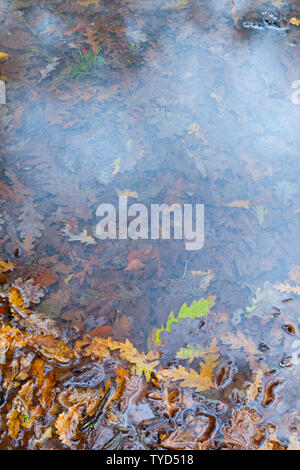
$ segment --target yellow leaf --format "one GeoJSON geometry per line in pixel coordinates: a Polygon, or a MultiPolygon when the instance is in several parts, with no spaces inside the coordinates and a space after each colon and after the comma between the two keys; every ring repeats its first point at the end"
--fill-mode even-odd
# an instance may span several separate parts
{"type": "Polygon", "coordinates": [[[121,157],[117,158],[113,165],[114,165],[114,168],[111,174],[112,177],[116,175],[118,172],[119,174],[120,168],[120,158],[121,157]]]}
{"type": "Polygon", "coordinates": [[[297,26],[300,26],[300,19],[295,18],[297,17],[292,17],[289,21],[289,23],[297,26]]]}
{"type": "Polygon", "coordinates": [[[75,357],[74,351],[62,340],[57,340],[51,336],[39,335],[34,341],[34,345],[38,347],[39,350],[44,357],[48,359],[53,359],[63,364],[66,364],[73,360],[75,357]]]}
{"type": "Polygon", "coordinates": [[[181,365],[178,366],[178,368],[172,368],[168,370],[159,371],[163,377],[168,379],[173,382],[176,381],[180,381],[179,385],[182,387],[195,388],[197,392],[205,391],[210,388],[214,387],[213,378],[213,373],[218,363],[214,360],[208,357],[209,358],[205,358],[205,362],[200,362],[200,373],[197,373],[193,368],[188,371],[181,365]]]}
{"type": "Polygon", "coordinates": [[[248,209],[250,208],[250,201],[248,200],[238,200],[229,203],[225,203],[226,206],[231,207],[241,208],[248,209]]]}
{"type": "Polygon", "coordinates": [[[19,418],[19,414],[17,410],[13,408],[13,409],[10,410],[7,415],[7,423],[10,437],[13,438],[17,438],[19,432],[20,424],[19,418]]]}
{"type": "Polygon", "coordinates": [[[231,344],[232,348],[235,349],[239,349],[243,348],[248,354],[253,355],[260,354],[253,340],[249,338],[248,338],[240,331],[239,330],[236,334],[229,332],[225,335],[222,339],[225,344],[231,344]]]}

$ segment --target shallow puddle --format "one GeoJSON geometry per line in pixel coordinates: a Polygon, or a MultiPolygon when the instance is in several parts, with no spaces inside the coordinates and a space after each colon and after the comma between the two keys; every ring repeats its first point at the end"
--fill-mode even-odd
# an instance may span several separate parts
{"type": "Polygon", "coordinates": [[[298,393],[300,350],[300,223],[299,151],[300,83],[299,54],[300,14],[298,1],[202,0],[120,0],[16,1],[0,0],[1,23],[0,42],[1,117],[0,166],[0,267],[1,297],[0,360],[1,364],[0,445],[2,449],[40,448],[45,449],[300,449],[300,403],[298,393]],[[160,226],[157,237],[150,232],[151,207],[164,204],[166,217],[173,203],[182,210],[204,204],[204,244],[190,249],[188,231],[176,239],[176,219],[168,236],[160,226]],[[133,240],[134,224],[122,238],[120,225],[104,240],[101,234],[102,204],[111,204],[120,222],[122,201],[127,201],[129,216],[125,218],[126,231],[134,219],[130,206],[142,203],[148,223],[144,237],[133,240]]]}

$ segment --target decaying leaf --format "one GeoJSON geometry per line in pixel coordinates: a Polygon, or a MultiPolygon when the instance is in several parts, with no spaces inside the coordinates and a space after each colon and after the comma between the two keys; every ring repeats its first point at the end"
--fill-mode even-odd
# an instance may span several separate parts
{"type": "Polygon", "coordinates": [[[300,26],[300,19],[295,18],[297,17],[292,17],[289,21],[289,23],[293,25],[300,26]]]}
{"type": "Polygon", "coordinates": [[[119,197],[125,197],[138,198],[138,193],[134,191],[128,189],[122,190],[121,190],[117,188],[116,187],[116,191],[119,197]]]}
{"type": "Polygon", "coordinates": [[[36,211],[36,206],[33,202],[29,200],[30,201],[26,202],[22,208],[20,217],[19,218],[18,230],[20,233],[22,239],[25,239],[27,235],[31,236],[33,240],[37,239],[37,238],[41,237],[43,231],[45,227],[42,221],[42,216],[36,211]]]}
{"type": "Polygon", "coordinates": [[[66,445],[71,447],[76,436],[79,431],[78,427],[82,421],[83,415],[91,416],[96,412],[102,397],[102,393],[99,393],[87,388],[86,390],[79,389],[62,391],[58,397],[58,402],[67,410],[61,413],[60,413],[55,423],[56,431],[61,441],[66,445]]]}
{"type": "Polygon", "coordinates": [[[88,334],[85,334],[82,339],[76,341],[75,346],[77,352],[84,356],[91,356],[92,358],[96,358],[100,360],[105,357],[109,357],[110,353],[109,349],[106,344],[107,343],[101,339],[103,338],[96,337],[92,337],[88,334]]]}
{"type": "Polygon", "coordinates": [[[10,437],[17,438],[21,426],[26,428],[30,427],[34,419],[31,415],[31,411],[30,409],[32,402],[34,388],[34,384],[32,380],[28,380],[21,388],[17,395],[14,399],[12,403],[12,407],[11,411],[7,414],[7,421],[10,437]]]}

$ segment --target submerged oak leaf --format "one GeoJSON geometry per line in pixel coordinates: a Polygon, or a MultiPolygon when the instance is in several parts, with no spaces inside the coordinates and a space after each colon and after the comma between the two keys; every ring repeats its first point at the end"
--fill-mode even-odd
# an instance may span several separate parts
{"type": "Polygon", "coordinates": [[[187,347],[180,349],[176,355],[176,358],[186,360],[188,364],[191,364],[195,358],[200,357],[209,357],[212,361],[213,359],[217,360],[219,357],[218,351],[217,340],[214,338],[209,346],[205,348],[200,345],[187,345],[187,347]]]}
{"type": "Polygon", "coordinates": [[[207,315],[212,307],[215,305],[215,301],[216,297],[214,296],[208,296],[206,299],[202,298],[197,301],[195,299],[189,307],[185,302],[182,306],[176,318],[172,311],[169,316],[165,327],[161,324],[161,328],[157,329],[156,334],[156,344],[161,344],[160,334],[164,331],[170,333],[172,328],[172,324],[179,323],[179,319],[188,319],[186,318],[193,319],[200,318],[207,315]]]}
{"type": "Polygon", "coordinates": [[[287,282],[283,283],[280,283],[274,284],[274,288],[282,293],[300,295],[300,286],[298,285],[292,285],[287,282]]]}
{"type": "Polygon", "coordinates": [[[172,382],[180,381],[179,385],[184,388],[184,387],[191,388],[195,388],[197,393],[214,387],[213,377],[213,373],[218,364],[218,362],[209,358],[205,358],[204,362],[200,362],[200,373],[199,373],[193,369],[187,370],[181,365],[160,371],[161,375],[172,382]]]}
{"type": "Polygon", "coordinates": [[[227,344],[231,344],[232,349],[242,349],[251,356],[253,356],[261,354],[252,338],[247,337],[240,331],[239,331],[235,334],[231,332],[227,332],[222,338],[223,343],[227,344]]]}
{"type": "Polygon", "coordinates": [[[18,311],[24,311],[26,310],[26,306],[25,306],[23,297],[18,288],[11,287],[9,293],[9,302],[12,308],[18,311]]]}
{"type": "Polygon", "coordinates": [[[40,335],[34,339],[33,345],[38,348],[39,352],[47,359],[52,359],[58,362],[63,364],[67,364],[75,359],[76,355],[74,351],[62,340],[58,340],[51,336],[40,335]]]}
{"type": "Polygon", "coordinates": [[[12,263],[8,261],[9,262],[0,261],[0,273],[4,273],[9,271],[13,269],[14,267],[13,263],[12,263]]]}
{"type": "Polygon", "coordinates": [[[88,234],[87,230],[85,229],[80,233],[79,234],[75,234],[71,232],[71,226],[68,224],[66,224],[65,228],[61,231],[69,238],[67,239],[71,242],[76,241],[87,244],[87,245],[96,244],[95,240],[92,236],[88,234]]]}

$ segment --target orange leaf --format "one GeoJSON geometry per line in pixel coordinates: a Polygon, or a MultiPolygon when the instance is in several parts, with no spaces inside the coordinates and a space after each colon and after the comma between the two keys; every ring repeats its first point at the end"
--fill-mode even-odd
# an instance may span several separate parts
{"type": "Polygon", "coordinates": [[[136,258],[136,259],[131,260],[128,265],[124,270],[125,271],[137,270],[142,268],[146,266],[140,259],[136,258]]]}
{"type": "Polygon", "coordinates": [[[289,274],[289,279],[292,281],[297,282],[299,280],[300,276],[300,266],[295,265],[290,269],[289,274]]]}

